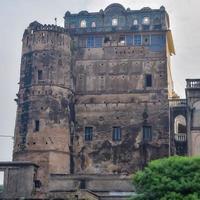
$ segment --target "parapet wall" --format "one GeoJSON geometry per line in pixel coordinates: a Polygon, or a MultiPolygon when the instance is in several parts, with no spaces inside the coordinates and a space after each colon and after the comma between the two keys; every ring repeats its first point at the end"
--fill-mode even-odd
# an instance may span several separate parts
{"type": "Polygon", "coordinates": [[[27,53],[31,51],[39,50],[43,50],[47,49],[47,50],[51,49],[60,50],[66,50],[64,51],[70,54],[70,38],[65,29],[61,27],[54,25],[43,25],[37,22],[32,22],[29,26],[25,31],[22,39],[23,45],[22,49],[23,53],[27,53]]]}

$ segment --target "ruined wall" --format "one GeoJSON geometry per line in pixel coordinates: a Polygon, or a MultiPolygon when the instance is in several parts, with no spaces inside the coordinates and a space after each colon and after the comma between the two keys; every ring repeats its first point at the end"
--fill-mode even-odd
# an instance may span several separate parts
{"type": "Polygon", "coordinates": [[[37,171],[38,166],[32,163],[28,162],[0,162],[0,171],[4,171],[4,185],[3,192],[0,192],[0,199],[18,199],[22,198],[31,199],[36,192],[35,183],[36,179],[35,175],[37,171]]]}
{"type": "MultiPolygon", "coordinates": [[[[168,155],[168,100],[167,77],[167,62],[165,48],[160,51],[152,51],[150,47],[144,45],[140,46],[134,46],[120,45],[116,42],[122,33],[113,33],[108,36],[113,40],[105,44],[100,48],[79,48],[76,54],[74,73],[76,76],[75,86],[76,90],[75,107],[76,113],[76,128],[75,132],[76,138],[75,144],[76,150],[75,164],[77,173],[131,173],[136,170],[140,169],[150,160],[168,155]],[[150,141],[144,143],[143,136],[143,127],[145,124],[152,127],[152,137],[150,141]],[[113,141],[112,135],[113,131],[113,127],[120,127],[122,136],[121,141],[113,141]],[[93,136],[92,141],[85,141],[85,127],[93,127],[93,136]],[[147,87],[145,81],[146,74],[152,74],[152,87],[147,87]]],[[[81,39],[74,38],[77,41],[81,39]]]]}
{"type": "Polygon", "coordinates": [[[69,108],[71,92],[71,62],[70,37],[66,34],[65,30],[59,27],[42,25],[34,21],[25,31],[22,42],[23,42],[20,78],[20,85],[17,102],[18,106],[17,113],[15,133],[15,142],[14,147],[13,160],[22,161],[31,161],[39,166],[38,175],[38,179],[42,182],[42,187],[46,187],[48,184],[48,173],[69,173],[70,169],[69,154],[70,136],[69,123],[70,119],[69,108]]]}

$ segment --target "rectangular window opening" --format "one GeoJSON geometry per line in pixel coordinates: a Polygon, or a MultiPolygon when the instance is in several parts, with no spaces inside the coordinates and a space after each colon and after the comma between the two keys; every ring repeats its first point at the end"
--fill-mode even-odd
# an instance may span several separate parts
{"type": "Polygon", "coordinates": [[[0,193],[3,192],[4,188],[4,171],[0,171],[0,193]]]}
{"type": "Polygon", "coordinates": [[[85,141],[92,141],[93,137],[93,127],[85,127],[85,141]]]}
{"type": "Polygon", "coordinates": [[[41,181],[40,180],[36,180],[34,181],[35,187],[36,188],[40,188],[41,186],[41,181]]]}
{"type": "Polygon", "coordinates": [[[43,80],[43,71],[42,70],[38,70],[38,81],[43,80]]]}
{"type": "Polygon", "coordinates": [[[151,141],[152,139],[152,127],[150,126],[143,126],[143,140],[146,141],[151,141]]]}
{"type": "Polygon", "coordinates": [[[39,131],[40,127],[40,121],[39,120],[35,120],[35,127],[34,131],[37,132],[39,131]]]}
{"type": "Polygon", "coordinates": [[[111,42],[111,40],[109,36],[105,36],[104,41],[105,44],[111,42]]]}
{"type": "Polygon", "coordinates": [[[145,79],[145,86],[148,87],[152,87],[152,75],[150,74],[146,74],[145,79]]]}
{"type": "Polygon", "coordinates": [[[80,189],[86,189],[86,182],[83,178],[83,180],[80,180],[80,189]]]}
{"type": "Polygon", "coordinates": [[[121,127],[113,127],[113,141],[120,141],[121,139],[121,127]]]}

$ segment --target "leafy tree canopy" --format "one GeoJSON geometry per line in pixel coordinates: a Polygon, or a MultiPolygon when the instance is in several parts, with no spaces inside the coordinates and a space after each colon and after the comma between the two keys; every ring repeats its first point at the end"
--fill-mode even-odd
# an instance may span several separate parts
{"type": "Polygon", "coordinates": [[[133,183],[136,189],[138,196],[136,197],[132,197],[131,200],[200,200],[200,157],[182,157],[174,156],[176,157],[171,157],[157,160],[150,162],[146,168],[142,171],[137,172],[133,177],[133,183]]]}

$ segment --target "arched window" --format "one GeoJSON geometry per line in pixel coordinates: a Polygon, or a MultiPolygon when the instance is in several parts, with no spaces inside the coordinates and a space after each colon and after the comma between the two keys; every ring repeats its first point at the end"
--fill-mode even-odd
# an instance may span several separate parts
{"type": "Polygon", "coordinates": [[[113,19],[112,20],[112,26],[117,26],[118,24],[118,20],[119,19],[115,18],[113,19]]]}
{"type": "Polygon", "coordinates": [[[96,27],[96,23],[94,22],[92,22],[91,26],[94,27],[96,27]]]}
{"type": "Polygon", "coordinates": [[[86,26],[86,20],[81,20],[80,25],[81,28],[85,28],[86,26]]]}
{"type": "Polygon", "coordinates": [[[133,24],[134,26],[138,25],[138,20],[136,19],[133,20],[133,24]]]}
{"type": "Polygon", "coordinates": [[[148,17],[144,17],[143,20],[143,24],[145,25],[149,25],[150,23],[150,18],[148,17]]]}

